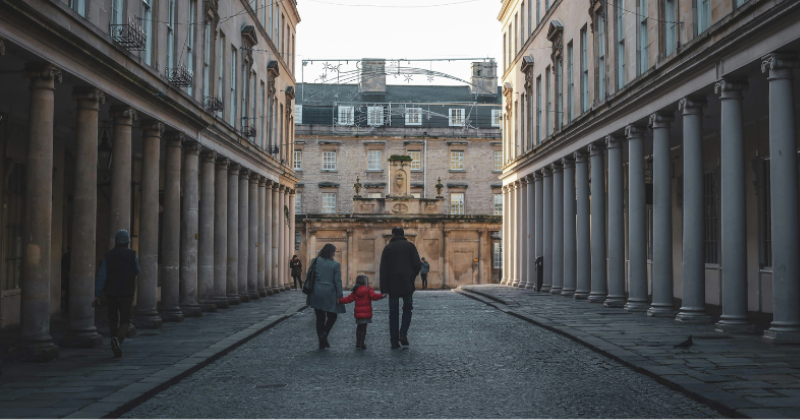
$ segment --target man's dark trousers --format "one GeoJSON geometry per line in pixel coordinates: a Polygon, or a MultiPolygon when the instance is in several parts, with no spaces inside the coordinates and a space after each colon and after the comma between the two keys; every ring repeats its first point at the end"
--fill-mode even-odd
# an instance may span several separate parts
{"type": "Polygon", "coordinates": [[[113,297],[107,296],[109,325],[109,329],[110,337],[117,337],[121,345],[130,327],[133,297],[113,297]]]}
{"type": "Polygon", "coordinates": [[[413,305],[412,293],[404,296],[389,295],[389,318],[391,342],[396,343],[399,339],[399,335],[406,336],[411,323],[413,305]],[[399,309],[399,299],[403,298],[403,310],[402,321],[398,333],[399,309]]]}
{"type": "Polygon", "coordinates": [[[420,274],[422,281],[422,287],[423,289],[427,289],[427,277],[428,273],[420,273],[420,274]]]}

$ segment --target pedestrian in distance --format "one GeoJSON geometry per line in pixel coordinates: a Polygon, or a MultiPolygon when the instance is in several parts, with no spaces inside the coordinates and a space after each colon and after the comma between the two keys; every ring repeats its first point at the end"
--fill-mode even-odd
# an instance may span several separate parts
{"type": "Polygon", "coordinates": [[[346,313],[344,305],[340,304],[339,300],[343,295],[340,263],[333,259],[337,248],[329,243],[324,245],[317,257],[313,259],[306,277],[306,282],[313,281],[313,291],[307,297],[307,305],[314,309],[316,318],[316,328],[319,341],[319,350],[329,348],[328,336],[340,313],[346,313]],[[313,275],[313,280],[309,277],[313,275]]]}
{"type": "Polygon", "coordinates": [[[117,232],[115,236],[115,247],[105,253],[104,258],[101,263],[95,286],[95,298],[92,303],[93,308],[99,304],[100,295],[104,293],[107,303],[111,345],[114,357],[119,358],[123,355],[121,346],[127,334],[130,324],[133,298],[135,291],[135,280],[140,271],[137,253],[129,248],[130,236],[127,230],[123,229],[117,232]]]}
{"type": "Polygon", "coordinates": [[[366,350],[365,340],[367,329],[367,324],[372,323],[372,301],[381,300],[387,296],[375,292],[369,285],[369,280],[367,276],[362,274],[356,277],[355,285],[349,295],[339,299],[339,303],[344,304],[355,302],[354,316],[357,324],[356,335],[356,349],[366,350]]]}
{"type": "Polygon", "coordinates": [[[302,289],[303,286],[301,278],[302,268],[302,263],[295,253],[290,261],[289,265],[291,272],[291,276],[292,276],[295,289],[296,290],[302,289]]]}
{"type": "Polygon", "coordinates": [[[422,288],[423,290],[427,289],[427,276],[430,270],[430,266],[429,264],[424,257],[420,259],[422,263],[421,267],[420,274],[422,281],[422,288]]]}
{"type": "Polygon", "coordinates": [[[407,335],[412,318],[413,300],[412,296],[415,289],[415,280],[421,269],[422,265],[415,245],[407,240],[404,235],[404,230],[400,227],[393,227],[392,232],[392,238],[389,243],[384,249],[381,257],[380,270],[380,289],[382,294],[389,295],[389,319],[391,348],[396,349],[409,345],[407,335]],[[399,325],[399,301],[402,297],[403,303],[402,325],[399,325]]]}

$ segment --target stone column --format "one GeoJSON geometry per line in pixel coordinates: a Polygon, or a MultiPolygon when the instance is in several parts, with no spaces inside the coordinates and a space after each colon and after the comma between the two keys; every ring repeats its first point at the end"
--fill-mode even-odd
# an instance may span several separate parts
{"type": "Polygon", "coordinates": [[[163,322],[157,311],[158,265],[159,185],[159,169],[161,137],[164,131],[164,125],[158,122],[140,123],[140,128],[143,132],[142,178],[140,196],[141,205],[140,212],[140,221],[138,245],[138,255],[140,270],[137,281],[136,313],[134,323],[137,328],[159,328],[163,322]]]}
{"type": "Polygon", "coordinates": [[[721,106],[721,145],[720,149],[721,165],[721,236],[720,240],[722,260],[725,264],[722,273],[722,315],[716,326],[717,331],[735,333],[740,332],[747,333],[756,332],[753,324],[748,321],[747,310],[747,253],[745,179],[747,168],[745,164],[743,116],[743,98],[742,91],[747,89],[747,81],[721,80],[715,84],[715,93],[720,94],[721,106]]]}
{"type": "Polygon", "coordinates": [[[502,260],[502,272],[501,285],[506,285],[510,286],[510,280],[509,271],[510,267],[508,262],[510,251],[508,242],[509,234],[509,221],[510,215],[508,187],[506,186],[502,186],[502,197],[503,201],[502,218],[501,256],[502,260]]]}
{"type": "Polygon", "coordinates": [[[200,148],[199,143],[192,141],[185,146],[183,173],[183,199],[181,223],[180,264],[180,304],[181,310],[185,317],[197,317],[202,316],[202,311],[197,301],[198,289],[198,240],[199,234],[198,230],[199,218],[199,156],[200,148]]]}
{"type": "Polygon", "coordinates": [[[628,166],[629,172],[628,182],[629,186],[628,215],[629,257],[629,294],[627,302],[624,307],[625,311],[636,312],[645,312],[648,308],[648,294],[646,226],[646,214],[645,210],[646,202],[644,158],[644,128],[630,125],[625,129],[629,150],[628,166]]]}
{"type": "Polygon", "coordinates": [[[248,251],[247,291],[251,300],[256,300],[260,298],[258,291],[258,250],[257,245],[259,234],[258,199],[259,201],[258,186],[260,175],[253,172],[250,176],[249,184],[248,203],[248,251]]]}
{"type": "Polygon", "coordinates": [[[563,174],[561,162],[552,163],[553,175],[553,195],[552,200],[553,206],[552,210],[553,214],[552,261],[552,285],[550,293],[554,295],[560,295],[563,289],[563,268],[564,260],[563,256],[564,248],[564,232],[563,228],[564,224],[563,201],[563,174]]]}
{"type": "MultiPolygon", "coordinates": [[[[288,250],[290,259],[295,253],[295,236],[296,228],[295,215],[296,211],[295,204],[296,191],[294,189],[290,189],[288,197],[289,197],[289,230],[288,228],[289,234],[287,240],[289,246],[288,250]]],[[[350,264],[352,254],[349,251],[352,234],[352,230],[348,230],[347,237],[348,257],[349,261],[347,261],[347,272],[343,273],[348,278],[344,281],[350,281],[349,273],[352,268],[352,264],[350,264]]],[[[287,271],[288,269],[288,260],[287,262],[287,271]]]]}
{"type": "Polygon", "coordinates": [[[94,347],[102,345],[103,339],[97,332],[95,325],[95,312],[91,305],[94,297],[95,274],[97,269],[96,252],[97,178],[98,130],[98,116],[100,104],[104,102],[104,93],[91,87],[90,89],[75,89],[72,96],[78,103],[77,116],[73,203],[73,214],[69,297],[69,327],[65,335],[60,341],[60,346],[71,347],[94,347]]]}
{"type": "Polygon", "coordinates": [[[552,286],[553,264],[553,182],[552,169],[546,166],[543,172],[544,176],[543,189],[543,260],[543,268],[544,274],[543,281],[542,292],[549,293],[552,286]]]}
{"type": "Polygon", "coordinates": [[[288,264],[286,241],[287,232],[286,217],[286,195],[287,187],[281,184],[279,191],[279,217],[280,222],[279,255],[279,275],[280,277],[279,286],[282,290],[289,291],[286,269],[288,264]]]}
{"type": "Polygon", "coordinates": [[[520,246],[520,263],[519,265],[520,269],[519,282],[517,286],[521,288],[526,288],[528,281],[528,261],[527,257],[528,253],[528,243],[529,231],[526,205],[528,200],[527,193],[528,191],[526,178],[522,177],[518,181],[520,185],[518,191],[519,201],[518,205],[520,224],[521,225],[519,242],[520,246]]]}
{"type": "Polygon", "coordinates": [[[706,106],[706,100],[701,98],[694,99],[689,97],[680,100],[679,107],[683,112],[683,143],[681,152],[683,156],[683,280],[682,306],[675,319],[679,322],[700,323],[707,323],[711,321],[705,309],[704,214],[704,200],[703,183],[704,175],[702,153],[702,125],[703,113],[702,108],[706,106]]]}
{"type": "Polygon", "coordinates": [[[184,137],[183,133],[177,133],[166,136],[165,178],[163,200],[163,217],[161,229],[162,240],[161,247],[161,298],[159,310],[160,315],[164,322],[180,322],[184,320],[184,314],[179,306],[180,298],[180,245],[181,223],[180,204],[181,194],[182,144],[184,137]]]}
{"type": "Polygon", "coordinates": [[[792,85],[793,71],[800,63],[796,53],[779,54],[775,53],[762,58],[762,72],[768,72],[769,90],[769,125],[770,165],[772,257],[773,273],[772,279],[774,312],[770,329],[764,332],[763,341],[770,343],[800,343],[800,263],[797,258],[800,253],[800,236],[797,175],[798,167],[796,151],[796,127],[794,107],[794,90],[792,85]]]}
{"type": "Polygon", "coordinates": [[[518,227],[516,201],[516,183],[512,181],[508,186],[509,194],[509,234],[508,247],[509,277],[509,281],[508,285],[513,287],[516,284],[518,284],[518,279],[516,270],[517,264],[517,241],[516,239],[518,235],[517,231],[518,227]]]}
{"type": "Polygon", "coordinates": [[[591,234],[590,244],[591,254],[591,290],[587,300],[591,303],[600,303],[604,301],[608,293],[607,278],[606,227],[604,159],[603,157],[604,149],[603,145],[596,143],[589,144],[591,170],[590,193],[591,219],[590,218],[591,234]]]}
{"type": "Polygon", "coordinates": [[[526,239],[527,243],[526,249],[527,253],[525,257],[527,258],[527,282],[525,286],[526,289],[534,289],[536,284],[536,266],[535,261],[536,255],[535,240],[536,234],[535,203],[535,198],[534,175],[526,175],[527,201],[524,206],[524,215],[527,219],[528,235],[526,239]]]}
{"type": "Polygon", "coordinates": [[[238,286],[238,292],[241,302],[245,303],[250,301],[250,296],[248,292],[249,242],[250,238],[249,229],[249,184],[250,170],[242,168],[239,175],[238,202],[238,286]]]}
{"type": "Polygon", "coordinates": [[[649,121],[653,134],[653,268],[653,280],[652,303],[647,312],[647,316],[662,317],[674,317],[673,286],[672,214],[670,130],[674,118],[672,114],[652,114],[649,121]]]}
{"type": "Polygon", "coordinates": [[[201,158],[201,169],[199,229],[198,254],[198,302],[201,309],[206,312],[217,312],[217,307],[215,301],[215,229],[216,188],[215,177],[217,152],[208,150],[203,152],[201,158]]]}
{"type": "Polygon", "coordinates": [[[570,297],[574,296],[576,289],[576,228],[575,173],[575,163],[572,157],[567,157],[562,159],[563,171],[563,259],[563,288],[561,295],[566,297],[570,297]]]}
{"type": "Polygon", "coordinates": [[[239,295],[239,217],[239,179],[241,166],[236,163],[230,163],[228,172],[227,229],[227,258],[226,287],[227,299],[230,305],[239,305],[242,301],[239,295]]]}
{"type": "Polygon", "coordinates": [[[135,110],[126,106],[112,106],[110,112],[113,117],[113,132],[111,176],[110,219],[109,240],[108,245],[109,249],[115,247],[115,236],[117,231],[124,229],[130,233],[132,185],[132,148],[131,137],[132,125],[137,115],[135,110]]]}
{"type": "Polygon", "coordinates": [[[576,263],[576,289],[573,298],[583,300],[587,299],[591,291],[591,266],[592,260],[591,256],[590,211],[590,198],[587,154],[583,151],[578,151],[574,153],[575,165],[575,171],[577,206],[577,219],[576,242],[577,246],[576,263]]]}
{"type": "Polygon", "coordinates": [[[226,309],[230,307],[227,295],[228,244],[228,170],[229,160],[226,158],[219,158],[216,163],[215,190],[214,235],[214,295],[213,300],[218,309],[226,309]]]}
{"type": "Polygon", "coordinates": [[[275,183],[267,178],[265,186],[265,240],[263,249],[265,256],[265,287],[268,295],[272,295],[275,294],[273,280],[273,262],[272,249],[273,227],[273,209],[272,188],[275,183]]]}
{"type": "MultiPolygon", "coordinates": [[[[280,235],[279,212],[279,195],[280,185],[278,182],[274,182],[272,186],[272,257],[271,282],[274,293],[278,293],[283,289],[279,284],[280,277],[278,271],[279,263],[279,257],[278,252],[280,235]]],[[[313,255],[313,249],[311,253],[313,255]]]]}
{"type": "Polygon", "coordinates": [[[625,274],[624,207],[624,189],[622,151],[622,138],[614,136],[605,137],[608,159],[608,207],[607,211],[608,223],[607,233],[608,247],[608,294],[603,306],[610,307],[623,307],[625,303],[625,274]]]}
{"type": "Polygon", "coordinates": [[[519,287],[522,281],[522,277],[525,270],[524,257],[526,254],[524,248],[525,240],[523,239],[527,236],[526,227],[526,219],[522,213],[523,192],[524,186],[520,179],[515,182],[515,197],[514,195],[516,228],[515,233],[515,253],[516,257],[515,264],[515,275],[512,287],[519,287]]]}
{"type": "Polygon", "coordinates": [[[448,249],[447,244],[450,231],[446,230],[444,223],[442,226],[442,283],[442,289],[445,289],[447,285],[448,273],[448,266],[447,261],[449,261],[448,254],[447,255],[448,249]]]}
{"type": "Polygon", "coordinates": [[[265,200],[266,178],[260,175],[258,185],[258,236],[256,249],[257,253],[257,290],[259,297],[266,297],[267,293],[265,281],[266,268],[265,235],[265,216],[266,218],[265,200]]]}
{"type": "Polygon", "coordinates": [[[535,215],[535,259],[543,256],[544,229],[543,227],[544,223],[543,218],[543,178],[541,170],[534,173],[535,215]]]}

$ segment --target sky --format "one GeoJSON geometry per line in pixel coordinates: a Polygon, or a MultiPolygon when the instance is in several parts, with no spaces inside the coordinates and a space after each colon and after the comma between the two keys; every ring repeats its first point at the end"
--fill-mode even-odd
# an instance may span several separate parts
{"type": "MultiPolygon", "coordinates": [[[[411,59],[410,63],[403,61],[399,66],[426,69],[448,74],[468,81],[471,74],[470,61],[412,61],[420,59],[493,58],[496,62],[501,59],[502,47],[501,26],[497,19],[501,5],[500,0],[297,0],[301,21],[297,28],[296,78],[298,82],[320,82],[324,62],[334,65],[341,64],[340,71],[355,70],[355,61],[345,61],[364,58],[411,59]],[[303,69],[302,60],[315,60],[303,69]]],[[[386,78],[388,84],[462,84],[445,78],[436,78],[430,83],[425,76],[417,75],[408,83],[403,76],[386,78]]],[[[328,71],[328,82],[337,73],[328,71]]]]}

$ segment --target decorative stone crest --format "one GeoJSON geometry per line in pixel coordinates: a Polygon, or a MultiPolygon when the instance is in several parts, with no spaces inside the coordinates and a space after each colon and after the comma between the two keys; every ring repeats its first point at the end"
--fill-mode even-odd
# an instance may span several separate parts
{"type": "Polygon", "coordinates": [[[408,211],[408,207],[406,204],[400,203],[396,203],[392,208],[393,213],[400,214],[409,212],[408,211]]]}
{"type": "Polygon", "coordinates": [[[355,197],[361,197],[360,194],[361,188],[362,190],[362,185],[358,176],[357,177],[356,183],[353,186],[353,187],[355,191],[355,197]]]}
{"type": "Polygon", "coordinates": [[[374,212],[375,208],[375,204],[373,203],[361,203],[360,206],[360,210],[363,212],[374,212]]]}

